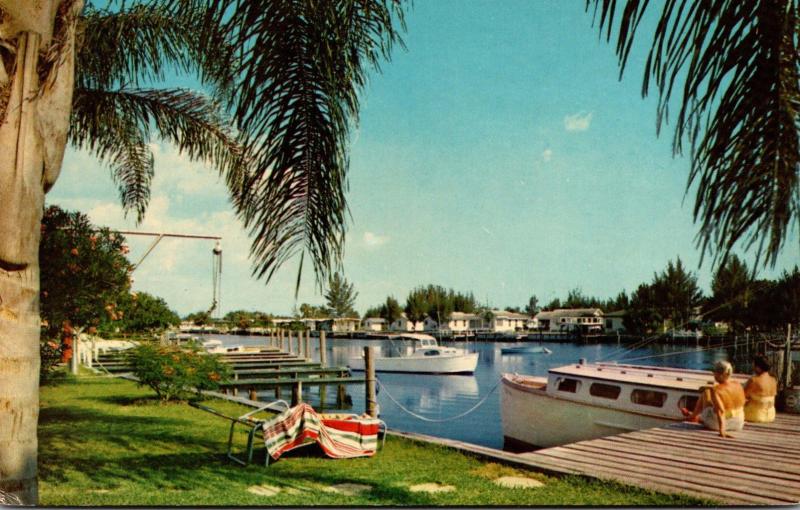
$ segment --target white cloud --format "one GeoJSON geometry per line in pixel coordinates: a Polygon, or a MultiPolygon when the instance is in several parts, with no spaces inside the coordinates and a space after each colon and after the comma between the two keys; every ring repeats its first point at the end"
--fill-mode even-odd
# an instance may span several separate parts
{"type": "Polygon", "coordinates": [[[546,149],[542,152],[542,159],[544,162],[548,162],[552,160],[553,152],[550,148],[546,149]]]}
{"type": "Polygon", "coordinates": [[[567,131],[584,131],[588,129],[591,123],[592,117],[592,112],[587,113],[579,112],[572,115],[568,115],[564,117],[564,126],[567,131]]]}
{"type": "Polygon", "coordinates": [[[374,247],[382,245],[389,241],[389,236],[384,236],[380,235],[367,231],[363,234],[363,241],[366,246],[370,247],[374,247]]]}

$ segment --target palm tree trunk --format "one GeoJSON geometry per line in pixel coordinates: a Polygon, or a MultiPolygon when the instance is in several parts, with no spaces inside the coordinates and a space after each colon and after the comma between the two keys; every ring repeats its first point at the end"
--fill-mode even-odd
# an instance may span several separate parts
{"type": "Polygon", "coordinates": [[[0,492],[18,497],[23,504],[38,503],[36,471],[37,463],[37,426],[39,410],[39,279],[38,250],[45,192],[54,182],[59,172],[64,151],[72,95],[74,68],[74,18],[82,6],[81,0],[22,2],[0,0],[0,37],[4,53],[0,59],[0,215],[0,492]]]}

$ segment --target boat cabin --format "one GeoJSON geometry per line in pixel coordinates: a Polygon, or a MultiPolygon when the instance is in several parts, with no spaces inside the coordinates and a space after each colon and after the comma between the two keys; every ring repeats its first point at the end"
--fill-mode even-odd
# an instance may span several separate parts
{"type": "MultiPolygon", "coordinates": [[[[596,363],[592,364],[579,363],[550,369],[545,390],[548,396],[596,406],[607,407],[634,413],[654,415],[678,419],[682,419],[681,408],[693,409],[703,386],[715,384],[711,371],[692,370],[652,366],[626,365],[611,363],[596,363]]],[[[735,373],[732,378],[744,384],[748,376],[735,373]]]]}

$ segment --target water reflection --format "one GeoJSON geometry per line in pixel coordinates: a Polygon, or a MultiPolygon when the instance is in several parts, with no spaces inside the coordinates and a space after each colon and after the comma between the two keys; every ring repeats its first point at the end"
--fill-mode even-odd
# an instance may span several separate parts
{"type": "MultiPolygon", "coordinates": [[[[390,428],[441,436],[498,448],[502,447],[499,392],[497,386],[502,373],[512,372],[544,376],[550,368],[577,362],[581,357],[590,362],[615,360],[621,363],[706,369],[717,359],[736,361],[735,365],[740,372],[749,370],[748,356],[739,349],[735,358],[733,350],[697,348],[681,345],[649,345],[632,349],[628,346],[613,344],[536,343],[551,350],[553,354],[501,355],[501,347],[520,345],[513,342],[452,342],[453,346],[480,352],[479,362],[474,375],[445,375],[378,373],[379,384],[378,401],[382,417],[390,428]],[[450,421],[449,419],[471,409],[488,394],[486,402],[465,417],[450,421]],[[408,414],[404,408],[429,420],[445,420],[442,422],[421,420],[408,414]]],[[[362,355],[364,346],[372,346],[383,356],[391,354],[391,344],[378,340],[328,339],[328,365],[346,366],[350,358],[362,355]]],[[[323,406],[328,409],[337,404],[337,387],[329,387],[322,391],[317,387],[304,388],[304,399],[317,407],[323,406]]],[[[365,408],[364,385],[348,385],[346,390],[352,412],[363,412],[365,408]]],[[[216,336],[228,345],[267,345],[267,340],[262,337],[216,336]]],[[[311,340],[314,361],[320,361],[316,338],[311,340]]],[[[271,392],[265,392],[264,399],[272,398],[271,392]]]]}

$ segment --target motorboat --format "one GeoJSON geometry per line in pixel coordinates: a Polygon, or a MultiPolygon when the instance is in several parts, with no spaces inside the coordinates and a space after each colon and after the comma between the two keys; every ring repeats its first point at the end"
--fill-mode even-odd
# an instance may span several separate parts
{"type": "MultiPolygon", "coordinates": [[[[650,366],[609,363],[588,363],[582,362],[549,369],[547,377],[503,373],[501,388],[501,415],[505,449],[522,451],[555,446],[637,430],[661,426],[685,419],[681,409],[693,409],[703,387],[714,383],[713,373],[708,371],[650,366]]],[[[742,374],[733,374],[732,378],[744,384],[749,376],[742,374]]]]}
{"type": "Polygon", "coordinates": [[[545,347],[541,346],[516,346],[514,347],[505,347],[501,348],[501,354],[550,354],[553,352],[551,350],[545,347]]]}
{"type": "MultiPolygon", "coordinates": [[[[376,371],[387,372],[427,373],[436,374],[470,374],[474,372],[477,365],[479,355],[477,352],[471,353],[463,349],[440,346],[434,337],[424,334],[407,333],[391,338],[392,342],[410,343],[411,347],[395,356],[375,356],[374,361],[376,371]]],[[[363,356],[353,357],[348,360],[348,365],[351,370],[358,371],[365,371],[365,362],[363,356]]]]}

